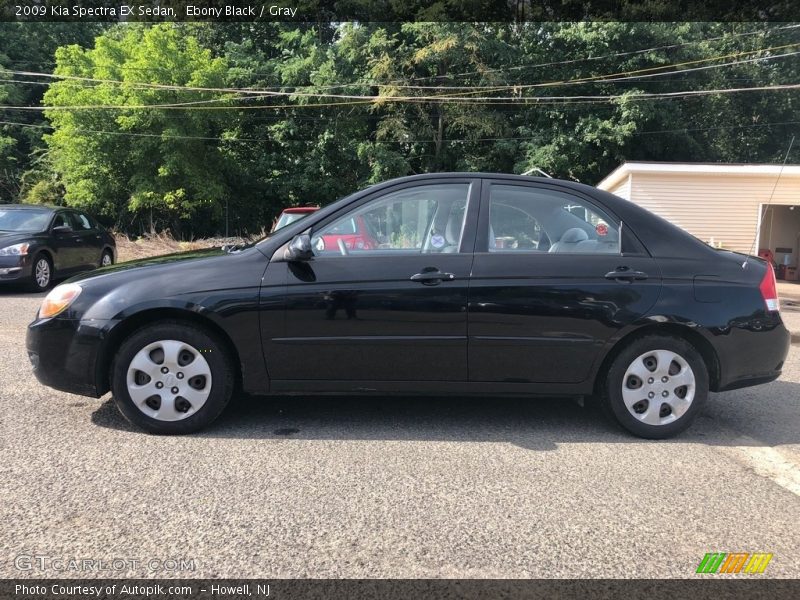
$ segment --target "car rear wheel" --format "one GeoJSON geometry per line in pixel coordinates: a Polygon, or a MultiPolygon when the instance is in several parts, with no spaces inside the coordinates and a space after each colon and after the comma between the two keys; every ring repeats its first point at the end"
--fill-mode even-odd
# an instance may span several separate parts
{"type": "Polygon", "coordinates": [[[32,266],[31,274],[28,286],[33,292],[42,292],[47,290],[51,284],[53,276],[53,266],[51,260],[44,254],[38,254],[34,259],[32,266]]]}
{"type": "Polygon", "coordinates": [[[648,336],[634,340],[614,360],[605,379],[602,401],[605,409],[619,424],[632,433],[642,438],[659,439],[671,437],[685,430],[695,418],[708,396],[708,373],[701,355],[691,344],[681,338],[670,336],[648,336]]]}
{"type": "Polygon", "coordinates": [[[219,416],[230,401],[234,389],[233,366],[224,345],[210,332],[196,326],[174,321],[162,321],[140,329],[123,342],[116,356],[112,370],[112,392],[117,407],[128,420],[151,433],[164,434],[183,434],[196,431],[207,426],[219,416]]]}

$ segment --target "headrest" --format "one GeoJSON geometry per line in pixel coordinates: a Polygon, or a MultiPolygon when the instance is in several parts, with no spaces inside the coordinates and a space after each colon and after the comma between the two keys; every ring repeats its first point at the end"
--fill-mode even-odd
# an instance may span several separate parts
{"type": "Polygon", "coordinates": [[[588,234],[582,229],[576,227],[569,229],[561,236],[560,241],[564,243],[577,243],[588,239],[588,234]]]}

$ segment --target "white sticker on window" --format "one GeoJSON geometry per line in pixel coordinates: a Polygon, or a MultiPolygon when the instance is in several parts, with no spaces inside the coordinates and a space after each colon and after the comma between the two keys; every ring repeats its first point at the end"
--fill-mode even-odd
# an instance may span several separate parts
{"type": "Polygon", "coordinates": [[[441,248],[445,246],[445,239],[442,235],[438,234],[434,234],[431,239],[431,246],[435,248],[441,248]]]}

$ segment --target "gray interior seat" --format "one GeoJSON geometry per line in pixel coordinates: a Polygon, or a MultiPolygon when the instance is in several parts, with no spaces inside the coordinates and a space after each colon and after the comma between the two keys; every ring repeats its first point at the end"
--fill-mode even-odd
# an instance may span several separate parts
{"type": "Polygon", "coordinates": [[[580,243],[588,241],[588,234],[582,229],[576,227],[568,229],[562,234],[561,238],[550,247],[549,252],[563,253],[576,252],[581,252],[592,251],[588,249],[580,250],[578,247],[580,243]]]}
{"type": "Polygon", "coordinates": [[[463,215],[458,213],[460,211],[452,211],[448,219],[445,229],[445,238],[446,244],[441,253],[454,253],[458,252],[462,225],[462,219],[463,215]]]}

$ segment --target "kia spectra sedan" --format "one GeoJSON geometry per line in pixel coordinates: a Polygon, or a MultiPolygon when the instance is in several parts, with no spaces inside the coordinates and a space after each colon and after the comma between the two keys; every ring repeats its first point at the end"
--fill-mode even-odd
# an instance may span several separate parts
{"type": "Polygon", "coordinates": [[[638,437],[665,438],[684,430],[701,410],[710,390],[719,392],[772,381],[780,375],[791,339],[781,320],[773,270],[762,259],[713,248],[635,204],[589,186],[557,180],[494,174],[454,173],[405,177],[374,186],[327,206],[249,246],[186,253],[127,263],[74,278],[50,291],[28,331],[27,348],[36,375],[43,384],[72,393],[100,397],[110,390],[122,415],[148,432],[181,435],[207,426],[222,413],[233,394],[465,394],[598,398],[610,417],[638,437]],[[375,243],[353,246],[337,234],[356,222],[368,226],[375,243]]]}

